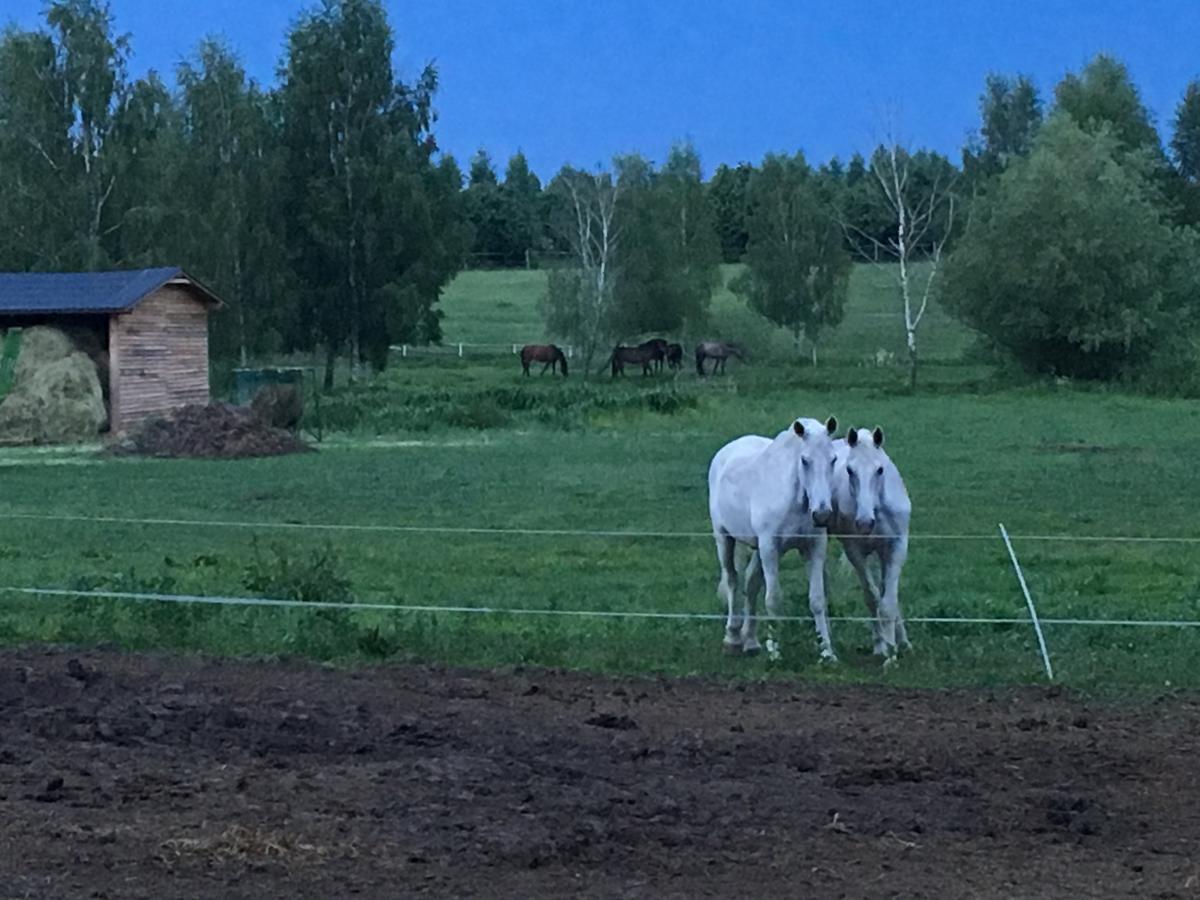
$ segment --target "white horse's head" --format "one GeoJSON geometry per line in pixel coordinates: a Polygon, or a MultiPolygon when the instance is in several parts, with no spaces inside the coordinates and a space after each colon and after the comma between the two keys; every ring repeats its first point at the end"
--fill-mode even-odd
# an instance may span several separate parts
{"type": "Polygon", "coordinates": [[[799,473],[802,503],[811,511],[814,524],[819,527],[827,527],[832,517],[832,478],[836,457],[832,439],[837,427],[836,418],[830,417],[824,424],[812,419],[796,419],[793,424],[793,431],[801,443],[799,455],[800,460],[799,473]]]}
{"type": "Polygon", "coordinates": [[[852,498],[855,528],[861,533],[868,533],[874,528],[879,508],[882,504],[888,458],[882,449],[884,438],[882,430],[877,427],[873,432],[866,429],[849,429],[846,438],[848,451],[845,468],[848,481],[849,493],[852,498]]]}

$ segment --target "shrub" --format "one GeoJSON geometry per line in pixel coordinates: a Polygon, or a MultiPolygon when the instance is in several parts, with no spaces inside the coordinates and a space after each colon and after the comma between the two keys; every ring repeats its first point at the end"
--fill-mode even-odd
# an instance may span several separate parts
{"type": "Polygon", "coordinates": [[[1087,134],[1065,116],[1055,117],[1042,129],[1029,158],[1016,161],[975,205],[971,222],[947,266],[943,302],[947,309],[995,342],[1029,370],[1082,378],[1114,379],[1143,368],[1174,334],[1191,326],[1191,301],[1200,282],[1196,235],[1172,226],[1154,181],[1155,169],[1147,156],[1126,152],[1110,133],[1087,134]]]}
{"type": "Polygon", "coordinates": [[[244,572],[243,583],[247,590],[263,597],[307,602],[322,601],[337,601],[348,602],[352,600],[351,583],[339,570],[339,563],[330,543],[314,553],[306,549],[297,553],[278,545],[272,545],[269,554],[263,555],[256,540],[254,544],[254,559],[244,572]]]}

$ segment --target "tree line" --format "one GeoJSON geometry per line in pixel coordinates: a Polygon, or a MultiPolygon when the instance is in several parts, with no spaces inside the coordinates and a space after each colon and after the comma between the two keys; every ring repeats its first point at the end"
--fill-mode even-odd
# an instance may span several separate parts
{"type": "Polygon", "coordinates": [[[213,353],[242,360],[263,352],[324,350],[328,385],[336,356],[347,353],[356,363],[383,362],[390,342],[439,340],[438,295],[465,259],[471,238],[460,171],[452,157],[440,155],[431,129],[438,72],[430,65],[409,83],[396,77],[391,62],[394,38],[379,0],[328,0],[299,17],[289,33],[276,85],[267,89],[249,78],[235,55],[219,40],[206,39],[177,70],[172,88],[154,71],[140,79],[129,78],[130,38],[115,31],[110,8],[97,0],[57,0],[46,7],[44,28],[27,32],[10,27],[0,39],[0,268],[11,270],[84,270],[182,263],[228,302],[229,310],[213,318],[213,353]]]}
{"type": "Polygon", "coordinates": [[[229,309],[212,321],[213,354],[242,361],[275,352],[323,353],[329,385],[336,358],[383,366],[390,344],[440,341],[440,293],[463,265],[542,266],[548,270],[543,310],[548,331],[581,347],[588,358],[617,338],[703,328],[721,262],[744,264],[730,286],[755,311],[790,332],[815,358],[822,336],[841,322],[852,262],[890,263],[914,381],[921,321],[933,297],[1002,352],[1035,370],[1085,377],[1125,375],[1156,361],[1194,359],[1200,187],[1200,82],[1186,86],[1166,148],[1124,65],[1103,54],[1056,86],[1050,104],[1024,76],[990,75],[980,101],[981,123],[957,161],[888,138],[869,153],[814,166],[801,153],[768,155],[756,164],[721,165],[706,178],[696,148],[678,143],[659,164],[633,153],[594,170],[565,166],[543,185],[521,152],[509,159],[502,175],[483,149],[462,169],[437,146],[434,130],[438,71],[430,65],[406,81],[392,70],[393,34],[380,0],[324,0],[294,21],[273,86],[257,84],[221,40],[204,39],[168,82],[154,71],[136,80],[128,72],[131,44],[101,0],[53,0],[39,30],[7,29],[0,39],[0,269],[66,271],[180,263],[227,300],[229,309]]]}

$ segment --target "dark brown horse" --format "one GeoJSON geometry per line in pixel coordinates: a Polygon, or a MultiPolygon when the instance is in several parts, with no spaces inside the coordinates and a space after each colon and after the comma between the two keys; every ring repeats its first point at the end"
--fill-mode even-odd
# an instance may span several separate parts
{"type": "Polygon", "coordinates": [[[633,347],[617,345],[614,349],[606,365],[611,365],[611,373],[614,378],[619,375],[624,375],[624,364],[641,364],[643,376],[652,374],[655,357],[654,351],[644,347],[633,347]]]}
{"type": "Polygon", "coordinates": [[[681,369],[682,365],[683,347],[677,343],[668,343],[666,351],[666,362],[670,369],[677,370],[681,369]]]}
{"type": "Polygon", "coordinates": [[[650,352],[654,362],[654,367],[657,372],[661,370],[666,357],[669,344],[665,339],[660,338],[656,338],[644,342],[638,345],[637,349],[650,352]]]}
{"type": "Polygon", "coordinates": [[[563,377],[568,376],[568,365],[566,356],[557,345],[525,345],[521,351],[520,357],[524,375],[528,376],[531,362],[538,362],[544,363],[541,374],[544,374],[548,368],[557,373],[557,368],[560,364],[563,377]]]}
{"type": "Polygon", "coordinates": [[[719,370],[724,375],[726,360],[731,356],[744,359],[743,352],[739,346],[731,342],[713,341],[705,341],[697,345],[695,349],[695,355],[697,371],[700,376],[705,376],[704,363],[706,359],[713,359],[711,373],[715,374],[719,370]]]}

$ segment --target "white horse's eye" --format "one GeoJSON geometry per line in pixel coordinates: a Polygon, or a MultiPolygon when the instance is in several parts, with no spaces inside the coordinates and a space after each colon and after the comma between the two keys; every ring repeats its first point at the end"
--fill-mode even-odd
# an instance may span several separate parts
{"type": "Polygon", "coordinates": [[[884,472],[884,469],[881,465],[877,470],[876,474],[880,476],[882,476],[884,472]]]}
{"type": "Polygon", "coordinates": [[[808,458],[802,458],[802,463],[805,468],[809,467],[812,461],[808,458]]]}

